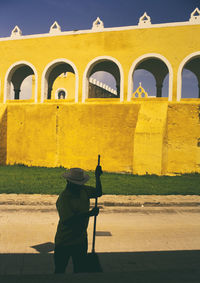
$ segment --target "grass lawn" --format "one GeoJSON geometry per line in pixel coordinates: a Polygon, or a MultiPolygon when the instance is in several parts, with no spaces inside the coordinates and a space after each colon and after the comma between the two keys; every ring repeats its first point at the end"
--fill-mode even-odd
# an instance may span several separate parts
{"type": "MultiPolygon", "coordinates": [[[[104,194],[136,195],[149,195],[153,194],[162,195],[174,194],[189,195],[200,195],[200,174],[184,174],[180,176],[166,176],[146,175],[142,176],[127,174],[104,173],[101,178],[103,187],[104,194]]],[[[0,166],[0,193],[33,194],[33,193],[40,194],[59,194],[65,187],[66,182],[61,175],[66,170],[62,168],[27,167],[20,165],[13,166],[0,166]]],[[[87,172],[92,177],[87,184],[95,186],[95,181],[94,172],[87,172]]]]}

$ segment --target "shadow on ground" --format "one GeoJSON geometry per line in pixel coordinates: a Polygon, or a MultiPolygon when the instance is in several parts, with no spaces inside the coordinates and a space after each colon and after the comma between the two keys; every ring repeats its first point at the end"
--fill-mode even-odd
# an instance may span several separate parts
{"type": "Polygon", "coordinates": [[[200,273],[199,269],[200,257],[200,250],[193,250],[189,251],[171,251],[149,252],[143,252],[99,253],[98,255],[103,269],[103,273],[94,274],[72,274],[72,265],[70,262],[65,275],[52,275],[53,271],[53,253],[27,254],[0,254],[0,282],[4,283],[11,282],[38,282],[36,283],[44,282],[67,282],[70,278],[70,282],[78,282],[80,279],[83,282],[109,282],[164,282],[191,282],[200,282],[200,273]]]}

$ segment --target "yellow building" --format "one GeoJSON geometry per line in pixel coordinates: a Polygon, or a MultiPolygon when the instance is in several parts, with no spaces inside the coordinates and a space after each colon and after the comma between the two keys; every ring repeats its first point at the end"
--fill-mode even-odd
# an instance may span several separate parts
{"type": "Polygon", "coordinates": [[[98,17],[90,30],[63,32],[56,21],[51,27],[49,33],[37,35],[23,35],[20,29],[16,25],[9,38],[0,38],[0,118],[0,160],[1,164],[25,164],[31,166],[56,166],[73,167],[78,166],[92,171],[95,167],[98,153],[102,155],[102,164],[105,171],[128,172],[136,174],[164,174],[194,172],[200,172],[200,36],[200,9],[195,9],[188,21],[179,23],[157,24],[151,24],[151,19],[146,13],[140,18],[137,26],[110,28],[105,28],[103,23],[98,17]],[[109,97],[95,98],[89,98],[89,84],[94,73],[103,71],[110,74],[115,78],[116,90],[110,90],[102,83],[97,84],[98,88],[104,89],[113,94],[109,97]],[[145,70],[151,73],[155,79],[156,85],[156,91],[150,96],[140,87],[134,93],[134,73],[139,70],[145,70]],[[193,96],[189,90],[185,91],[185,82],[182,75],[186,69],[196,77],[196,92],[193,96]],[[20,95],[23,81],[31,76],[32,85],[30,94],[22,99],[20,95]],[[167,96],[163,97],[162,84],[167,81],[167,96]]]}

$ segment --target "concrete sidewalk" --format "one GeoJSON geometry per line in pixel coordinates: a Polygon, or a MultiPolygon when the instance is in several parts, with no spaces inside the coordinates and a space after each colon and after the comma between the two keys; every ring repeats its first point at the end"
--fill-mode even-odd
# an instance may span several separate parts
{"type": "MultiPolygon", "coordinates": [[[[200,196],[196,195],[187,195],[185,196],[179,195],[134,195],[130,196],[118,195],[104,195],[100,197],[98,202],[100,206],[113,207],[170,207],[174,206],[181,207],[200,207],[200,196]]],[[[49,206],[47,207],[55,206],[56,201],[58,197],[57,195],[46,195],[32,194],[34,195],[28,194],[0,194],[0,205],[18,205],[23,206],[27,205],[32,206],[49,206]]],[[[95,203],[91,199],[91,204],[95,203]]]]}

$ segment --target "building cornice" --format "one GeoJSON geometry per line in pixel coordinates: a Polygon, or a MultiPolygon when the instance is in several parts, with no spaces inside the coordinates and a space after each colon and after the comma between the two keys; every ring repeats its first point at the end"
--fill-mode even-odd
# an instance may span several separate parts
{"type": "Polygon", "coordinates": [[[174,22],[168,23],[152,24],[151,22],[151,18],[147,15],[146,11],[143,15],[139,20],[138,25],[129,26],[115,27],[105,28],[103,23],[100,19],[99,16],[93,23],[92,29],[84,30],[63,31],[62,32],[60,27],[57,22],[53,22],[55,23],[50,27],[50,29],[49,33],[39,34],[26,35],[22,35],[22,31],[20,30],[18,26],[17,26],[13,29],[10,37],[6,37],[0,38],[0,41],[19,40],[37,38],[50,37],[65,36],[85,34],[89,34],[107,32],[120,31],[135,30],[146,29],[163,28],[172,27],[191,26],[195,26],[200,25],[200,11],[197,7],[191,14],[190,18],[188,21],[182,22],[174,22]]]}

